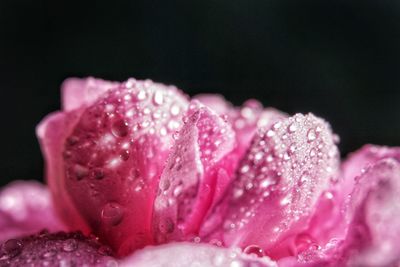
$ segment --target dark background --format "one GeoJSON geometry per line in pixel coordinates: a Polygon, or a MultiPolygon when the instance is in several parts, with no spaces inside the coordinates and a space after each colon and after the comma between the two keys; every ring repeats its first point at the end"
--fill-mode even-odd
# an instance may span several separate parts
{"type": "Polygon", "coordinates": [[[66,77],[92,75],[108,79],[123,80],[131,76],[142,79],[147,78],[176,85],[192,95],[201,92],[221,93],[237,105],[251,96],[259,99],[267,106],[273,106],[290,113],[311,111],[327,119],[341,138],[340,148],[343,156],[365,143],[400,145],[400,1],[347,1],[272,0],[244,1],[226,0],[202,1],[112,1],[80,2],[0,0],[0,110],[1,114],[0,175],[1,184],[16,179],[41,179],[43,163],[33,128],[46,114],[59,108],[59,85],[66,77]]]}

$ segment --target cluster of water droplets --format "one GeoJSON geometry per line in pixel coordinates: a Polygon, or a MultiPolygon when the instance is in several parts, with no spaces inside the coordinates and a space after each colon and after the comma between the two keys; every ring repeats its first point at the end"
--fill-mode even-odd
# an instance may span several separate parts
{"type": "Polygon", "coordinates": [[[207,190],[211,190],[208,184],[200,184],[206,179],[205,176],[210,175],[211,170],[225,155],[233,150],[234,146],[234,133],[230,127],[221,117],[201,104],[196,101],[190,105],[188,114],[184,119],[185,124],[177,136],[175,142],[172,152],[168,160],[166,168],[161,176],[159,192],[155,204],[156,213],[161,215],[159,222],[160,226],[158,240],[162,240],[174,230],[166,231],[164,229],[172,229],[177,230],[181,229],[181,224],[185,222],[193,211],[197,199],[204,197],[199,195],[200,188],[207,190]],[[164,215],[162,215],[168,209],[176,210],[172,213],[176,215],[176,219],[172,220],[164,215]],[[173,225],[169,227],[165,227],[165,225],[173,225]]]}
{"type": "Polygon", "coordinates": [[[63,232],[51,233],[42,230],[39,234],[18,239],[12,239],[8,240],[1,245],[0,252],[0,266],[77,266],[83,264],[89,264],[98,266],[117,267],[117,262],[111,257],[112,253],[111,249],[100,244],[96,238],[87,238],[78,232],[67,233],[63,232]]]}
{"type": "MultiPolygon", "coordinates": [[[[133,188],[122,193],[127,194],[132,191],[139,192],[145,188],[147,183],[146,179],[151,179],[157,175],[161,166],[152,166],[156,163],[166,159],[161,158],[169,149],[173,141],[172,136],[182,125],[182,116],[186,111],[188,103],[185,97],[175,87],[160,85],[149,80],[141,81],[130,79],[119,87],[110,91],[85,110],[70,136],[66,140],[63,154],[67,179],[78,182],[84,180],[88,183],[90,196],[96,198],[100,195],[98,183],[114,183],[118,179],[124,180],[126,188],[133,188]],[[132,154],[137,154],[135,159],[140,158],[143,165],[150,165],[144,170],[140,168],[140,163],[133,162],[132,154]]],[[[116,203],[106,203],[101,212],[101,217],[106,224],[117,225],[122,220],[124,212],[120,204],[116,203]]]]}
{"type": "Polygon", "coordinates": [[[233,207],[229,219],[225,221],[224,228],[229,231],[236,231],[247,225],[257,213],[259,205],[276,205],[277,200],[284,214],[280,224],[273,227],[273,231],[277,233],[281,232],[288,228],[291,221],[296,221],[309,214],[310,208],[320,194],[328,185],[338,166],[338,154],[337,149],[333,141],[329,126],[323,121],[310,114],[305,116],[298,114],[287,119],[276,122],[272,127],[259,129],[238,171],[237,177],[232,191],[233,207]]]}

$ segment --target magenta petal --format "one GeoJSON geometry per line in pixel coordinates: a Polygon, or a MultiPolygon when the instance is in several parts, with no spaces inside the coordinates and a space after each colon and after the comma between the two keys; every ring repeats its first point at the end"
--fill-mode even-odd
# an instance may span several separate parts
{"type": "Polygon", "coordinates": [[[331,183],[331,178],[336,177],[339,162],[337,149],[334,143],[330,127],[327,123],[311,114],[307,115],[298,114],[292,117],[275,123],[271,128],[258,131],[252,142],[250,149],[239,169],[238,174],[232,189],[229,212],[224,224],[224,240],[226,244],[244,247],[254,244],[263,248],[266,252],[275,257],[289,253],[277,245],[284,239],[305,229],[320,195],[331,183]]]}
{"type": "Polygon", "coordinates": [[[181,243],[173,243],[152,247],[148,247],[135,253],[131,256],[121,261],[120,266],[123,267],[129,267],[133,266],[138,267],[157,267],[161,266],[166,267],[187,267],[191,266],[212,267],[230,267],[247,267],[277,267],[276,263],[271,260],[267,257],[258,258],[253,255],[248,255],[240,252],[240,250],[222,248],[205,244],[187,243],[183,242],[181,243]]]}
{"type": "Polygon", "coordinates": [[[104,94],[110,89],[118,86],[118,82],[112,82],[94,78],[90,77],[85,79],[75,78],[69,78],[63,82],[61,91],[62,95],[62,107],[64,111],[68,111],[76,109],[94,103],[100,96],[104,94]]]}
{"type": "Polygon", "coordinates": [[[197,235],[202,222],[208,211],[218,201],[230,183],[235,167],[236,158],[229,157],[234,148],[234,133],[230,126],[218,115],[195,100],[191,105],[189,113],[185,119],[185,124],[177,137],[174,147],[160,180],[160,190],[155,202],[154,225],[157,242],[164,242],[171,239],[175,240],[186,239],[192,236],[197,235]]]}
{"type": "Polygon", "coordinates": [[[1,244],[0,255],[0,266],[18,267],[23,266],[83,266],[108,267],[117,266],[117,262],[111,255],[111,249],[98,243],[97,239],[84,237],[81,233],[77,232],[67,233],[64,232],[50,233],[43,231],[38,234],[33,235],[16,239],[10,239],[1,244]]]}
{"type": "Polygon", "coordinates": [[[30,181],[16,181],[3,188],[0,193],[0,243],[10,238],[18,237],[23,235],[32,234],[44,229],[47,229],[51,231],[63,230],[65,227],[56,216],[51,198],[50,193],[46,187],[38,182],[30,181]]]}
{"type": "Polygon", "coordinates": [[[55,208],[58,214],[66,224],[69,230],[80,230],[86,233],[90,233],[90,230],[77,211],[70,197],[67,192],[64,176],[65,171],[63,162],[64,157],[69,155],[63,153],[63,147],[67,136],[72,129],[79,117],[74,113],[67,113],[57,112],[49,115],[42,120],[36,129],[36,133],[39,140],[45,163],[45,174],[47,183],[50,189],[55,208]]]}
{"type": "Polygon", "coordinates": [[[188,104],[186,97],[173,86],[167,86],[149,81],[136,81],[130,80],[121,86],[110,91],[84,110],[75,126],[63,142],[60,149],[64,155],[64,171],[60,178],[65,184],[65,189],[73,204],[93,232],[98,235],[114,249],[120,255],[125,255],[136,249],[152,243],[153,237],[151,230],[151,223],[153,204],[157,191],[159,179],[173,142],[172,135],[182,126],[182,116],[186,111],[188,104]]]}

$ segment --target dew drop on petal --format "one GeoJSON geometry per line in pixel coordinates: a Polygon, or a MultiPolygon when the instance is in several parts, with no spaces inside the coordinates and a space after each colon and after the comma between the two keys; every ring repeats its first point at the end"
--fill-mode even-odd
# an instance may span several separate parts
{"type": "Polygon", "coordinates": [[[250,255],[254,255],[258,257],[262,257],[266,255],[265,254],[263,250],[263,249],[256,245],[250,245],[246,247],[243,251],[245,253],[250,255]]]}
{"type": "Polygon", "coordinates": [[[103,208],[101,212],[101,217],[104,223],[114,226],[118,225],[122,220],[123,218],[123,210],[121,206],[117,203],[111,202],[109,203],[107,203],[103,208]]]}

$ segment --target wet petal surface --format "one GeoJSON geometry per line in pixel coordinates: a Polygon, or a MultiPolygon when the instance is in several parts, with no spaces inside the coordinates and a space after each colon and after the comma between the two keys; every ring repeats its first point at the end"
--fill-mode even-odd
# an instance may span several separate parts
{"type": "Polygon", "coordinates": [[[197,266],[206,267],[273,267],[278,266],[267,257],[258,258],[254,255],[248,255],[240,252],[240,250],[228,249],[205,244],[181,243],[170,243],[170,244],[153,247],[148,247],[138,252],[119,263],[121,267],[128,267],[132,266],[143,267],[141,266],[152,267],[160,266],[167,267],[193,267],[197,266]]]}
{"type": "Polygon", "coordinates": [[[281,241],[289,236],[302,231],[305,227],[320,195],[331,184],[331,180],[337,173],[339,160],[337,149],[334,143],[329,125],[311,114],[305,115],[298,114],[290,118],[277,122],[270,128],[261,129],[254,138],[249,151],[240,167],[232,189],[229,212],[224,223],[224,240],[226,244],[244,247],[255,244],[261,247],[271,255],[277,257],[282,254],[291,253],[278,246],[281,241]]]}
{"type": "Polygon", "coordinates": [[[234,133],[229,124],[208,108],[195,101],[192,105],[185,119],[185,124],[177,136],[174,147],[160,180],[159,194],[155,202],[154,226],[157,242],[164,242],[170,239],[174,240],[187,239],[198,234],[202,221],[209,211],[221,197],[232,180],[236,158],[230,155],[234,148],[234,133]]]}
{"type": "Polygon", "coordinates": [[[43,231],[38,234],[16,239],[10,239],[1,244],[0,251],[0,266],[8,266],[12,267],[27,266],[85,266],[108,267],[117,266],[117,261],[111,257],[111,249],[98,243],[96,239],[84,237],[81,233],[77,232],[67,233],[64,232],[50,233],[43,231]]]}

